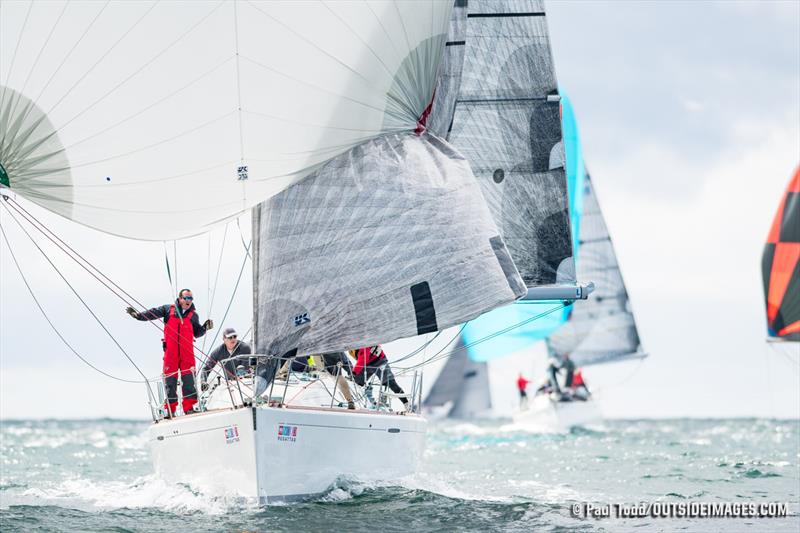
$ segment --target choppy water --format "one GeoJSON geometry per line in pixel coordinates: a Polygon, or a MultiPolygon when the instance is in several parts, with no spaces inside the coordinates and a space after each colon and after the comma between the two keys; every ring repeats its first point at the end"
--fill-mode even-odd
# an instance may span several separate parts
{"type": "Polygon", "coordinates": [[[537,435],[499,424],[432,424],[424,463],[419,475],[382,484],[343,481],[316,500],[299,504],[259,508],[235,501],[208,498],[184,486],[171,485],[154,477],[143,433],[147,423],[109,420],[81,421],[2,421],[0,449],[0,530],[5,531],[337,531],[596,531],[799,531],[800,527],[800,421],[745,420],[612,421],[595,430],[583,430],[564,435],[537,435]],[[588,502],[593,504],[655,502],[788,502],[789,516],[784,518],[626,519],[573,517],[571,506],[588,502]]]}

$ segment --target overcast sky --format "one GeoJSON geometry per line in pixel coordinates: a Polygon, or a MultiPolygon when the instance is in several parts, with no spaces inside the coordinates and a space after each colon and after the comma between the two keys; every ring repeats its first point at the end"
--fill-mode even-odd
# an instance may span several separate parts
{"type": "MultiPolygon", "coordinates": [[[[800,348],[767,346],[760,268],[762,247],[783,190],[800,158],[800,2],[577,2],[559,1],[546,3],[559,84],[569,94],[577,115],[586,159],[618,253],[646,350],[652,355],[647,360],[589,369],[586,377],[600,388],[604,410],[608,416],[800,416],[800,348]]],[[[3,242],[0,246],[0,417],[148,417],[143,385],[118,383],[92,371],[68,351],[48,326],[30,297],[3,242]]],[[[130,380],[138,378],[123,354],[90,317],[3,211],[1,221],[41,303],[75,348],[103,370],[130,380]]],[[[167,303],[173,296],[166,273],[164,245],[120,240],[62,222],[57,217],[32,209],[122,286],[135,288],[137,297],[148,307],[167,303]]],[[[156,329],[126,317],[122,304],[74,268],[68,273],[132,358],[151,376],[160,373],[160,338],[156,329]]],[[[224,229],[178,244],[178,285],[193,287],[202,319],[208,316],[212,294],[206,288],[214,277],[224,229]]],[[[244,255],[242,236],[234,223],[228,229],[222,271],[229,274],[220,280],[211,314],[218,324],[248,329],[251,275],[247,267],[228,319],[222,322],[244,255]]]]}

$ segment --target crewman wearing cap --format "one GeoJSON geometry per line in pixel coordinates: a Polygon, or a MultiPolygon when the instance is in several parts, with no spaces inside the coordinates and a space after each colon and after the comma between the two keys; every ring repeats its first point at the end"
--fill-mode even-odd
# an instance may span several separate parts
{"type": "Polygon", "coordinates": [[[224,329],[222,333],[223,339],[223,343],[216,348],[210,353],[206,362],[201,371],[201,382],[205,387],[207,375],[219,362],[222,366],[223,370],[227,375],[227,379],[237,379],[236,367],[240,365],[247,366],[247,361],[242,359],[230,359],[241,355],[252,354],[251,347],[246,343],[238,339],[238,334],[234,328],[229,327],[224,329]]]}

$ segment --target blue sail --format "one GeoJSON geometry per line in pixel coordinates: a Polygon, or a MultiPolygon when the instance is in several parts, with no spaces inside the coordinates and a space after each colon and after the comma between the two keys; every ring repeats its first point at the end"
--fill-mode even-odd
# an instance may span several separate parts
{"type": "MultiPolygon", "coordinates": [[[[517,303],[497,309],[467,323],[461,332],[462,340],[472,361],[481,362],[505,356],[523,349],[536,342],[543,340],[553,333],[567,321],[571,307],[563,307],[561,303],[543,302],[517,302],[517,303]]],[[[572,249],[577,252],[585,182],[585,168],[576,120],[569,99],[561,92],[561,119],[566,162],[567,187],[569,198],[570,221],[572,228],[572,249]]]]}

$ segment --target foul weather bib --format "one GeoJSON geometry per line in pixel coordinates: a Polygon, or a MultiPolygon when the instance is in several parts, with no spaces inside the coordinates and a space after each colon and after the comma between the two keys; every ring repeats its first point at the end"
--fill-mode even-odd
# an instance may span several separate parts
{"type": "Polygon", "coordinates": [[[163,374],[168,377],[187,374],[191,372],[194,366],[193,341],[194,337],[191,319],[195,311],[191,310],[182,318],[176,314],[175,306],[171,305],[169,317],[165,324],[164,335],[165,348],[163,364],[163,374]]]}

